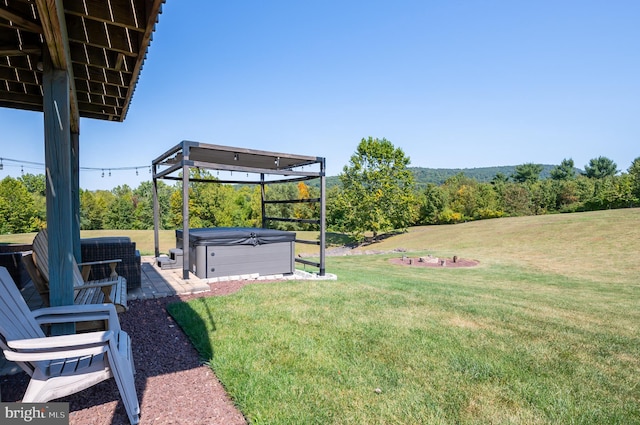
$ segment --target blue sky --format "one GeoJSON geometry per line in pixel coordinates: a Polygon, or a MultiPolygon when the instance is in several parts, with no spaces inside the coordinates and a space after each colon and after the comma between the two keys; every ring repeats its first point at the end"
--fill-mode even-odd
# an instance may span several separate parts
{"type": "MultiPolygon", "coordinates": [[[[624,172],[640,152],[640,1],[404,1],[249,1],[167,0],[125,122],[117,123],[81,119],[80,167],[110,168],[148,166],[153,159],[183,139],[256,149],[326,157],[328,175],[338,175],[363,137],[385,137],[411,157],[411,165],[435,168],[467,168],[528,163],[558,164],[565,158],[572,158],[580,169],[593,157],[607,156],[624,172]]],[[[44,163],[43,122],[41,113],[0,109],[0,157],[44,163]]],[[[137,177],[134,171],[112,171],[111,178],[93,170],[81,172],[81,188],[110,189],[123,183],[134,187],[151,176],[142,167],[137,177]]],[[[0,177],[20,175],[21,167],[6,163],[0,177]]],[[[43,169],[24,165],[24,172],[41,173],[43,169]]]]}

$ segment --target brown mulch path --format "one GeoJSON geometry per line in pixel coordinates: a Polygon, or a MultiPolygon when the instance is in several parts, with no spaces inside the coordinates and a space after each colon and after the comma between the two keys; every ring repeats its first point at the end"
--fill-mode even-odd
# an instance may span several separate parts
{"type": "MultiPolygon", "coordinates": [[[[141,408],[141,424],[215,424],[234,425],[247,423],[241,412],[236,408],[212,370],[204,365],[188,339],[166,311],[167,304],[197,297],[228,294],[236,291],[246,284],[257,282],[234,281],[211,284],[211,292],[185,296],[132,301],[128,311],[119,315],[122,327],[131,337],[136,372],[135,381],[141,408]]],[[[57,400],[70,403],[70,425],[125,425],[129,423],[114,380],[110,379],[76,394],[57,400]]],[[[15,375],[0,377],[1,398],[2,402],[19,401],[26,389],[28,377],[24,372],[15,375]]]]}

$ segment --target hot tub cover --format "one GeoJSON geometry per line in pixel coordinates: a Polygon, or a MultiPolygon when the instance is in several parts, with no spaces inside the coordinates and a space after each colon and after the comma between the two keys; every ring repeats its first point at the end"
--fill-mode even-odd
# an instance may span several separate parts
{"type": "MultiPolygon", "coordinates": [[[[212,245],[221,246],[244,245],[253,245],[253,246],[283,242],[290,242],[295,240],[296,233],[271,229],[243,227],[218,227],[214,228],[201,228],[189,229],[190,246],[199,245],[212,245]]],[[[179,228],[176,232],[176,239],[183,239],[183,231],[179,228]]]]}

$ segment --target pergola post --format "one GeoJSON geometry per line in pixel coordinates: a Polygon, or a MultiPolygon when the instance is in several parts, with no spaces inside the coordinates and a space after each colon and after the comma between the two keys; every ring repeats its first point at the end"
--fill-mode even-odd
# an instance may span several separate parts
{"type": "MultiPolygon", "coordinates": [[[[47,197],[46,195],[46,211],[48,227],[48,248],[50,299],[50,306],[73,305],[73,250],[74,242],[73,231],[74,203],[72,193],[72,155],[70,121],[70,79],[66,70],[53,69],[46,49],[44,53],[43,89],[44,131],[47,197]]],[[[52,333],[58,334],[75,333],[75,327],[73,323],[52,326],[52,333]]]]}
{"type": "Polygon", "coordinates": [[[265,201],[266,201],[265,178],[265,174],[261,172],[260,176],[260,180],[261,200],[261,206],[262,228],[267,228],[266,211],[266,206],[265,201]]]}
{"type": "Polygon", "coordinates": [[[189,152],[190,148],[188,144],[183,142],[183,165],[182,170],[183,174],[182,178],[183,188],[182,186],[183,194],[183,241],[182,245],[183,255],[183,279],[188,280],[189,278],[189,264],[190,258],[189,247],[190,243],[189,228],[189,183],[190,167],[186,164],[189,160],[189,152]]]}
{"type": "Polygon", "coordinates": [[[319,275],[324,277],[325,273],[325,248],[326,240],[325,236],[326,232],[326,204],[325,200],[326,194],[325,159],[323,157],[320,163],[320,210],[320,259],[319,275]]]}
{"type": "Polygon", "coordinates": [[[156,176],[157,170],[157,166],[153,163],[153,180],[152,178],[153,186],[153,201],[154,223],[154,250],[155,258],[158,258],[160,256],[159,243],[159,226],[160,216],[159,209],[158,188],[158,184],[156,176]]]}

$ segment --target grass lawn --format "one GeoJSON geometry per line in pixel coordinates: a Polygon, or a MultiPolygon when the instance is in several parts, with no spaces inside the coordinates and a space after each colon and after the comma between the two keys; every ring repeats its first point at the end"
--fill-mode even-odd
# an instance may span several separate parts
{"type": "Polygon", "coordinates": [[[555,424],[560,423],[609,424],[640,424],[640,265],[640,209],[546,216],[500,219],[455,225],[413,228],[407,233],[389,238],[370,249],[386,250],[399,247],[415,251],[415,255],[453,256],[481,260],[479,267],[466,269],[424,268],[391,265],[388,260],[395,255],[328,257],[327,271],[338,275],[338,281],[291,281],[249,286],[230,296],[205,298],[172,305],[169,309],[215,372],[241,410],[254,424],[427,424],[474,423],[555,424]]]}

